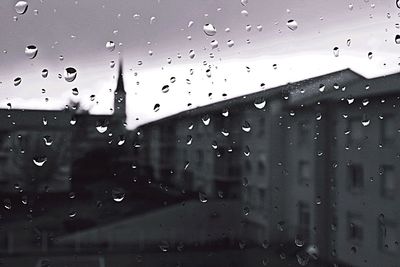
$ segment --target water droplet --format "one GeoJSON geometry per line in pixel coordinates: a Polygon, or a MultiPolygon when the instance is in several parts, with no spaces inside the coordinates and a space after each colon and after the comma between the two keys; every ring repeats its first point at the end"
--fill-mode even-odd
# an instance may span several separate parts
{"type": "Polygon", "coordinates": [[[241,0],[241,4],[244,6],[246,6],[248,4],[248,0],[241,0]]]}
{"type": "Polygon", "coordinates": [[[245,121],[243,125],[242,126],[242,130],[245,132],[250,132],[251,131],[251,127],[248,121],[245,121]]]}
{"type": "Polygon", "coordinates": [[[296,21],[294,20],[289,20],[286,24],[289,29],[293,31],[295,31],[298,27],[298,25],[296,21]]]}
{"type": "Polygon", "coordinates": [[[208,126],[210,122],[211,119],[209,115],[205,115],[202,117],[202,121],[204,125],[208,126]]]}
{"type": "Polygon", "coordinates": [[[338,57],[339,55],[339,48],[338,47],[334,47],[333,49],[333,53],[335,57],[338,57]]]}
{"type": "Polygon", "coordinates": [[[351,39],[348,39],[346,42],[347,46],[350,47],[351,43],[351,39]]]}
{"type": "Polygon", "coordinates": [[[349,4],[348,7],[350,11],[353,10],[354,7],[353,4],[349,4]]]}
{"type": "Polygon", "coordinates": [[[222,112],[222,114],[224,117],[228,117],[229,115],[229,110],[228,109],[224,109],[222,112]]]}
{"type": "Polygon", "coordinates": [[[257,27],[256,27],[259,32],[261,32],[263,30],[263,26],[261,25],[257,25],[257,27]]]}
{"type": "Polygon", "coordinates": [[[189,58],[192,59],[195,57],[195,53],[194,50],[190,50],[189,53],[189,58]]]}
{"type": "Polygon", "coordinates": [[[203,27],[203,29],[204,33],[208,36],[214,36],[216,33],[216,27],[215,29],[214,25],[210,24],[205,24],[203,27]]]}
{"type": "Polygon", "coordinates": [[[20,84],[22,81],[23,80],[19,77],[18,77],[14,79],[14,86],[16,86],[20,85],[20,84]]]}
{"type": "Polygon", "coordinates": [[[241,12],[241,16],[242,15],[246,17],[248,16],[248,11],[246,10],[242,10],[241,12]]]}
{"type": "Polygon", "coordinates": [[[301,239],[300,236],[296,236],[295,241],[295,245],[298,247],[303,247],[304,245],[304,240],[301,239]]]}
{"type": "Polygon", "coordinates": [[[28,58],[32,59],[36,57],[38,50],[36,46],[34,45],[29,45],[25,47],[25,54],[28,58]]]}
{"type": "Polygon", "coordinates": [[[373,53],[371,52],[368,53],[368,58],[371,59],[372,59],[373,55],[373,53]]]}
{"type": "Polygon", "coordinates": [[[170,80],[171,83],[175,83],[176,79],[175,77],[171,77],[170,80]]]}
{"type": "Polygon", "coordinates": [[[48,70],[47,69],[43,69],[41,73],[41,75],[43,78],[47,78],[48,74],[48,70]]]}
{"type": "Polygon", "coordinates": [[[75,125],[77,121],[75,116],[72,116],[70,122],[71,125],[75,125]]]}
{"type": "Polygon", "coordinates": [[[125,197],[125,191],[121,188],[113,188],[111,193],[112,195],[112,197],[115,202],[119,202],[123,201],[123,200],[125,197]]]}
{"type": "Polygon", "coordinates": [[[72,94],[76,96],[80,93],[79,92],[77,88],[73,88],[72,90],[72,94]]]}
{"type": "Polygon", "coordinates": [[[257,109],[261,109],[265,108],[266,104],[266,102],[264,98],[261,98],[257,99],[254,101],[254,105],[257,109]]]}
{"type": "Polygon", "coordinates": [[[216,40],[212,40],[210,43],[212,49],[216,49],[218,46],[218,41],[216,40]]]}
{"type": "Polygon", "coordinates": [[[110,68],[114,68],[115,66],[115,61],[113,60],[111,61],[110,62],[110,68]]]}
{"type": "Polygon", "coordinates": [[[189,145],[193,144],[192,143],[192,141],[193,139],[191,135],[188,135],[186,140],[186,144],[189,145]]]}
{"type": "Polygon", "coordinates": [[[319,89],[320,92],[324,92],[325,88],[325,85],[324,84],[320,84],[319,89]]]}
{"type": "Polygon", "coordinates": [[[25,1],[18,1],[15,5],[15,9],[16,13],[21,15],[25,13],[26,12],[28,7],[28,3],[25,1]]]}
{"type": "Polygon", "coordinates": [[[249,23],[248,26],[247,24],[245,28],[247,32],[250,32],[252,27],[249,23]]]}
{"type": "Polygon", "coordinates": [[[28,197],[26,196],[22,196],[21,202],[23,203],[21,204],[27,205],[28,203],[28,197]]]}
{"type": "Polygon", "coordinates": [[[164,85],[161,90],[162,90],[163,93],[167,93],[169,90],[169,85],[164,85]]]}
{"type": "Polygon", "coordinates": [[[77,211],[71,210],[68,215],[70,219],[71,217],[71,219],[75,217],[76,217],[77,213],[75,212],[77,211]]]}
{"type": "Polygon", "coordinates": [[[53,143],[53,141],[51,137],[47,135],[43,137],[44,142],[46,146],[51,146],[53,143]]]}
{"type": "Polygon", "coordinates": [[[397,0],[396,3],[396,5],[399,9],[400,7],[400,0],[397,0]]]}
{"type": "Polygon", "coordinates": [[[3,202],[3,204],[5,209],[10,210],[12,208],[11,201],[11,200],[7,198],[8,199],[4,199],[3,202]]]}
{"type": "Polygon", "coordinates": [[[250,211],[249,207],[244,207],[243,211],[245,216],[248,216],[250,212],[250,211]]]}
{"type": "Polygon", "coordinates": [[[47,159],[47,157],[43,156],[38,156],[40,157],[35,157],[33,158],[33,162],[36,166],[41,167],[46,163],[47,159]]]}
{"type": "Polygon", "coordinates": [[[193,21],[189,21],[188,24],[187,28],[188,27],[189,28],[195,23],[193,21]]]}
{"type": "Polygon", "coordinates": [[[47,125],[48,122],[47,121],[46,117],[43,117],[42,120],[43,125],[47,125]]]}
{"type": "Polygon", "coordinates": [[[368,126],[370,124],[370,120],[366,118],[361,121],[363,122],[361,122],[364,127],[368,126]]]}
{"type": "Polygon", "coordinates": [[[115,43],[112,41],[108,41],[106,44],[106,49],[111,52],[114,51],[115,47],[115,43]]]}
{"type": "Polygon", "coordinates": [[[244,150],[244,154],[246,157],[250,156],[250,149],[248,145],[246,145],[244,150]]]}
{"type": "Polygon", "coordinates": [[[64,74],[64,78],[67,82],[71,82],[74,81],[77,75],[77,73],[76,69],[72,67],[69,67],[65,69],[64,74]]]}
{"type": "Polygon", "coordinates": [[[400,44],[400,36],[398,33],[395,37],[395,42],[396,44],[400,44]]]}
{"type": "Polygon", "coordinates": [[[159,245],[159,249],[160,248],[162,252],[168,252],[168,251],[170,247],[169,243],[166,241],[161,241],[163,242],[159,245]]]}
{"type": "Polygon", "coordinates": [[[205,203],[208,201],[207,196],[205,193],[201,192],[199,192],[199,198],[200,202],[205,203]]]}
{"type": "Polygon", "coordinates": [[[227,43],[228,47],[230,48],[234,46],[234,41],[232,40],[228,40],[227,43]]]}
{"type": "Polygon", "coordinates": [[[100,133],[103,133],[107,131],[108,127],[105,122],[97,122],[96,130],[100,133]]]}

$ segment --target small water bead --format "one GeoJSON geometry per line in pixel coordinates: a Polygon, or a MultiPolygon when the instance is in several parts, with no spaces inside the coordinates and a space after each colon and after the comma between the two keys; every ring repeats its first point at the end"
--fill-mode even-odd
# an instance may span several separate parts
{"type": "Polygon", "coordinates": [[[266,100],[263,98],[258,98],[260,99],[257,99],[254,101],[254,105],[256,108],[261,110],[261,109],[265,108],[266,104],[266,100]]]}
{"type": "Polygon", "coordinates": [[[43,78],[47,78],[48,74],[48,70],[47,69],[43,69],[41,73],[41,75],[43,78]]]}
{"type": "Polygon", "coordinates": [[[248,33],[249,31],[250,33],[252,26],[248,24],[249,25],[246,25],[245,29],[248,33]]]}
{"type": "Polygon", "coordinates": [[[242,126],[242,130],[245,132],[249,132],[251,131],[251,127],[249,122],[247,121],[246,120],[242,126]]]}
{"type": "Polygon", "coordinates": [[[191,145],[192,143],[193,138],[192,137],[191,135],[187,135],[186,143],[187,145],[191,145]]]}
{"type": "Polygon", "coordinates": [[[201,192],[199,192],[199,198],[200,202],[205,203],[208,201],[207,196],[205,193],[201,192]]]}
{"type": "Polygon", "coordinates": [[[368,58],[371,59],[372,59],[373,55],[373,53],[371,52],[368,53],[368,58]]]}
{"type": "Polygon", "coordinates": [[[25,47],[25,55],[30,59],[34,59],[36,56],[38,52],[38,48],[34,45],[29,45],[25,47]]]}
{"type": "Polygon", "coordinates": [[[114,51],[115,47],[115,43],[112,41],[108,41],[106,44],[106,49],[111,52],[114,51]]]}
{"type": "Polygon", "coordinates": [[[241,0],[241,4],[242,6],[246,6],[248,4],[248,0],[241,0]]]}
{"type": "Polygon", "coordinates": [[[224,109],[222,112],[222,114],[224,117],[228,117],[229,115],[229,110],[228,109],[224,109]]]}
{"type": "Polygon", "coordinates": [[[325,88],[325,85],[324,84],[320,84],[319,89],[320,92],[324,92],[325,88]]]}
{"type": "Polygon", "coordinates": [[[44,142],[46,146],[51,146],[53,143],[53,141],[51,137],[47,135],[43,137],[44,142]]]}
{"type": "Polygon", "coordinates": [[[113,61],[110,61],[110,65],[109,63],[110,67],[110,68],[114,68],[115,66],[115,61],[111,60],[113,61]]]}
{"type": "Polygon", "coordinates": [[[18,77],[14,79],[14,86],[17,86],[21,84],[22,80],[22,78],[18,77]]]}
{"type": "Polygon", "coordinates": [[[39,157],[34,157],[33,160],[33,162],[36,166],[41,167],[47,162],[47,157],[43,156],[37,156],[39,157]]]}
{"type": "Polygon", "coordinates": [[[241,13],[241,15],[245,16],[246,17],[247,17],[249,13],[248,12],[247,10],[242,10],[241,13]]]}
{"type": "Polygon", "coordinates": [[[158,112],[160,108],[160,104],[156,103],[153,108],[154,112],[158,112]]]}
{"type": "Polygon", "coordinates": [[[205,115],[202,117],[202,121],[205,126],[208,126],[210,122],[211,119],[209,115],[205,115]]]}
{"type": "Polygon", "coordinates": [[[189,58],[192,59],[195,57],[195,53],[194,50],[190,50],[189,53],[189,58]]]}
{"type": "Polygon", "coordinates": [[[210,24],[205,24],[203,27],[203,29],[204,33],[208,36],[214,36],[216,33],[216,27],[215,29],[214,25],[210,24]]]}
{"type": "Polygon", "coordinates": [[[68,82],[72,82],[76,79],[77,75],[77,73],[76,69],[72,67],[69,67],[65,69],[64,74],[64,79],[68,82]]]}
{"type": "Polygon", "coordinates": [[[186,26],[189,28],[195,23],[193,21],[189,21],[188,25],[186,26]]]}
{"type": "Polygon", "coordinates": [[[368,126],[370,124],[370,120],[366,118],[361,121],[361,122],[364,127],[368,126]]]}
{"type": "Polygon", "coordinates": [[[5,209],[10,210],[11,210],[12,207],[11,200],[7,198],[3,200],[3,204],[5,209]]]}
{"type": "Polygon", "coordinates": [[[263,26],[261,25],[257,25],[257,27],[256,27],[259,32],[261,32],[263,30],[263,26]]]}
{"type": "Polygon", "coordinates": [[[25,13],[26,13],[26,12],[28,8],[28,3],[25,1],[18,1],[15,5],[15,10],[17,14],[21,15],[25,13]]]}
{"type": "Polygon", "coordinates": [[[295,31],[298,27],[298,25],[296,21],[292,19],[290,20],[288,20],[288,22],[286,24],[289,29],[293,31],[295,31]]]}
{"type": "Polygon", "coordinates": [[[232,40],[228,40],[227,42],[227,46],[230,48],[234,46],[234,41],[232,40]]]}
{"type": "Polygon", "coordinates": [[[339,48],[338,47],[334,47],[333,49],[333,53],[335,57],[338,57],[339,55],[339,48]]]}
{"type": "Polygon", "coordinates": [[[218,48],[218,41],[216,40],[212,40],[210,43],[212,49],[214,49],[218,48]]]}
{"type": "Polygon", "coordinates": [[[170,79],[171,84],[172,83],[175,83],[176,79],[176,78],[172,76],[170,79]]]}
{"type": "Polygon", "coordinates": [[[395,37],[395,42],[396,44],[400,44],[400,36],[398,33],[395,37]]]}
{"type": "Polygon", "coordinates": [[[76,96],[80,94],[79,93],[78,88],[73,88],[72,90],[72,94],[76,96]]]}
{"type": "Polygon", "coordinates": [[[125,196],[125,190],[124,190],[121,188],[113,188],[111,193],[112,195],[113,200],[118,203],[124,200],[125,196]]]}
{"type": "Polygon", "coordinates": [[[161,90],[162,90],[163,93],[167,93],[169,90],[169,85],[164,85],[161,90]]]}

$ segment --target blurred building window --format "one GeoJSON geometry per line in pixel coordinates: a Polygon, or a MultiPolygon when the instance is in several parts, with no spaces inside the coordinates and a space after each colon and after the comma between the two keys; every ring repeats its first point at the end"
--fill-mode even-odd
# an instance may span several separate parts
{"type": "Polygon", "coordinates": [[[360,193],[362,190],[364,186],[364,179],[363,168],[361,164],[352,164],[348,166],[347,172],[347,176],[348,190],[353,193],[360,193]]]}
{"type": "Polygon", "coordinates": [[[302,146],[309,142],[308,141],[310,138],[310,123],[307,121],[302,121],[297,124],[298,131],[298,145],[301,146],[302,146]]]}
{"type": "Polygon", "coordinates": [[[298,183],[304,185],[304,184],[308,184],[311,178],[311,164],[307,161],[302,160],[298,162],[298,183]]]}
{"type": "Polygon", "coordinates": [[[300,234],[301,235],[303,239],[308,239],[309,235],[310,219],[310,209],[309,204],[306,203],[302,201],[301,201],[299,202],[298,203],[298,234],[300,234]]]}
{"type": "Polygon", "coordinates": [[[262,176],[265,175],[265,165],[264,161],[260,160],[258,162],[258,175],[262,176]]]}
{"type": "Polygon", "coordinates": [[[261,117],[259,120],[259,129],[258,134],[261,138],[265,133],[266,122],[264,117],[261,117]]]}
{"type": "Polygon", "coordinates": [[[397,225],[394,221],[390,220],[388,220],[384,218],[385,219],[378,219],[378,246],[381,251],[392,253],[398,253],[400,249],[398,237],[398,229],[397,225]]]}
{"type": "Polygon", "coordinates": [[[348,136],[349,138],[349,140],[348,140],[350,144],[353,144],[361,141],[364,136],[363,130],[362,119],[361,117],[354,117],[350,119],[349,120],[348,125],[348,129],[350,132],[348,136]]]}
{"type": "Polygon", "coordinates": [[[395,172],[393,166],[389,165],[385,165],[381,167],[381,171],[382,173],[380,181],[381,187],[381,196],[385,198],[392,199],[395,197],[396,185],[396,181],[395,172]]]}
{"type": "Polygon", "coordinates": [[[359,242],[363,240],[363,236],[364,234],[362,216],[357,214],[352,213],[348,213],[347,218],[347,238],[352,241],[357,241],[359,242]]]}
{"type": "Polygon", "coordinates": [[[391,114],[387,114],[383,115],[381,120],[380,122],[380,126],[381,142],[385,144],[391,143],[394,142],[395,136],[397,131],[396,128],[395,116],[391,114]]]}

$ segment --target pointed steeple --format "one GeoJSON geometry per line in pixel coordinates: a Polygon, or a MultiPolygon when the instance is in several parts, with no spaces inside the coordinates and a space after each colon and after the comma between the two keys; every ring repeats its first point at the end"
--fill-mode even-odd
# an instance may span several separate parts
{"type": "Polygon", "coordinates": [[[122,59],[120,59],[119,62],[118,77],[117,86],[115,91],[116,95],[118,93],[126,93],[125,88],[124,90],[123,73],[123,66],[122,59]]]}
{"type": "Polygon", "coordinates": [[[119,118],[119,119],[124,120],[126,117],[126,92],[124,88],[123,73],[123,67],[122,60],[120,60],[119,63],[118,77],[117,84],[114,94],[114,116],[120,117],[119,118]]]}

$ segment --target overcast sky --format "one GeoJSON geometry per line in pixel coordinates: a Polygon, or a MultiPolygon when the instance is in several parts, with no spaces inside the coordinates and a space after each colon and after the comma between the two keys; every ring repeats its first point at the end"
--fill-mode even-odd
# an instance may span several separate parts
{"type": "Polygon", "coordinates": [[[15,108],[61,108],[72,99],[79,100],[94,113],[110,113],[119,57],[123,58],[125,83],[127,94],[129,127],[187,109],[188,102],[194,107],[222,100],[225,93],[228,98],[261,90],[261,82],[268,88],[346,68],[350,68],[368,78],[399,71],[400,44],[396,44],[395,37],[400,31],[396,23],[400,23],[399,11],[394,0],[248,0],[243,3],[239,0],[117,0],[27,0],[28,6],[25,14],[18,14],[15,5],[18,1],[6,0],[0,2],[0,107],[5,107],[8,102],[15,108]],[[64,69],[72,66],[78,71],[75,81],[67,82],[64,78],[64,69]],[[31,59],[24,53],[27,45],[35,45],[38,49],[37,56],[31,59]],[[212,37],[205,34],[203,27],[207,22],[215,26],[216,34],[212,37]],[[290,20],[295,20],[298,26],[295,30],[289,29],[286,23],[290,20]],[[111,51],[105,47],[108,41],[115,42],[115,49],[111,51]],[[45,67],[49,72],[47,79],[40,75],[45,67]],[[14,80],[17,76],[23,80],[18,86],[14,86],[14,80]],[[333,47],[339,47],[339,56],[334,56],[333,47]],[[163,93],[161,89],[165,85],[169,85],[169,92],[163,93]],[[214,39],[219,43],[217,49],[210,44],[214,39]],[[72,95],[72,88],[78,88],[79,95],[72,95]],[[160,108],[156,113],[153,109],[155,104],[160,104],[160,108]],[[117,62],[113,69],[110,65],[111,61],[117,62]],[[194,50],[194,59],[189,54],[190,50],[194,50]],[[175,77],[176,81],[171,83],[170,77],[175,77]],[[205,71],[210,68],[210,78],[205,71]],[[89,98],[95,94],[95,101],[89,98]],[[367,57],[372,51],[372,58],[367,57]]]}

